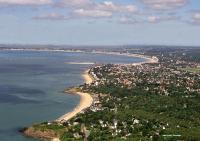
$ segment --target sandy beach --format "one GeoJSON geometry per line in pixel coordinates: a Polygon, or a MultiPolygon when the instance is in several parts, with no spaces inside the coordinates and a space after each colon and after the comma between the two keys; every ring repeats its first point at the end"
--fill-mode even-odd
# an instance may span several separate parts
{"type": "MultiPolygon", "coordinates": [[[[78,106],[70,112],[62,116],[55,121],[58,122],[62,123],[67,121],[72,118],[85,109],[91,106],[93,102],[93,100],[92,96],[88,93],[79,92],[74,89],[69,90],[68,92],[79,95],[80,97],[80,102],[78,106]]],[[[92,83],[93,79],[92,78],[88,73],[89,70],[85,71],[82,75],[82,76],[84,79],[86,84],[88,84],[92,83]]]]}
{"type": "Polygon", "coordinates": [[[155,57],[151,57],[146,55],[137,54],[127,53],[113,52],[108,52],[96,51],[94,51],[90,53],[99,54],[116,55],[123,56],[132,57],[136,57],[145,59],[145,61],[138,63],[131,63],[134,65],[140,65],[146,63],[158,63],[158,61],[159,61],[157,57],[153,56],[155,57]]]}
{"type": "Polygon", "coordinates": [[[82,75],[82,76],[84,79],[86,84],[91,84],[93,82],[93,78],[92,77],[89,73],[89,70],[86,70],[82,75]]]}

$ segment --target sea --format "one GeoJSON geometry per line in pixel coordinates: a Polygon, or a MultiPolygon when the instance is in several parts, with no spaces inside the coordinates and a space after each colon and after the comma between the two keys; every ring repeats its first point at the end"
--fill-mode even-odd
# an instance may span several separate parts
{"type": "Polygon", "coordinates": [[[49,51],[25,51],[5,50],[1,50],[0,53],[0,141],[36,141],[38,140],[26,137],[19,133],[19,129],[32,125],[32,124],[47,121],[51,121],[72,110],[79,102],[80,98],[76,95],[67,94],[63,92],[66,87],[77,86],[84,83],[84,81],[81,75],[85,70],[95,65],[91,63],[104,64],[113,63],[117,64],[120,63],[135,63],[145,61],[141,58],[132,58],[124,56],[100,54],[84,53],[73,53],[49,51]]]}

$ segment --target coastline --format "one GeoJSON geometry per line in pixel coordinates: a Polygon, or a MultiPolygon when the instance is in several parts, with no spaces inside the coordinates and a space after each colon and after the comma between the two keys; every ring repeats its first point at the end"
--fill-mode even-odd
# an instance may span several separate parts
{"type": "MultiPolygon", "coordinates": [[[[74,117],[79,113],[88,108],[92,105],[93,101],[93,99],[91,95],[92,94],[81,92],[77,89],[76,88],[72,88],[70,89],[65,91],[66,93],[70,93],[75,94],[79,96],[80,96],[80,101],[78,105],[70,112],[67,113],[63,115],[57,119],[55,121],[59,123],[62,123],[67,121],[74,117]]],[[[89,75],[89,70],[85,71],[82,75],[82,77],[83,77],[86,84],[89,84],[93,82],[93,78],[89,75]]]]}
{"type": "MultiPolygon", "coordinates": [[[[61,49],[36,49],[32,48],[28,49],[20,48],[12,48],[8,49],[3,49],[1,50],[8,51],[6,50],[15,51],[31,51],[48,52],[58,52],[75,53],[83,53],[100,54],[113,55],[117,55],[131,57],[136,57],[145,59],[145,61],[138,63],[132,63],[132,65],[140,65],[146,63],[158,63],[158,61],[159,61],[157,57],[153,56],[153,57],[145,55],[140,54],[124,53],[116,52],[108,51],[110,52],[100,51],[93,51],[89,52],[81,50],[77,49],[79,50],[65,49],[67,50],[61,49]]],[[[88,64],[88,62],[66,62],[68,65],[68,63],[71,64],[88,64]]],[[[94,64],[91,62],[89,62],[89,64],[94,64]]]]}
{"type": "MultiPolygon", "coordinates": [[[[86,109],[90,107],[93,103],[93,99],[90,93],[80,92],[82,91],[78,88],[80,87],[72,87],[74,88],[70,88],[65,91],[67,93],[75,94],[79,96],[80,96],[80,101],[78,105],[70,112],[67,113],[63,115],[57,119],[52,122],[59,124],[62,124],[73,118],[78,114],[82,112],[86,109]]],[[[40,131],[38,132],[34,130],[30,127],[22,131],[24,134],[24,135],[36,138],[40,138],[49,139],[53,141],[60,141],[57,135],[47,136],[45,135],[50,133],[43,133],[40,131]]],[[[122,53],[124,54],[111,52],[112,53],[101,52],[109,55],[119,55],[131,57],[138,57],[146,59],[142,62],[135,63],[131,63],[128,65],[141,65],[147,63],[158,63],[158,58],[155,57],[155,58],[147,56],[142,56],[134,54],[122,53]]],[[[90,68],[82,73],[82,78],[83,78],[85,83],[87,84],[91,84],[94,80],[94,79],[90,73],[89,74],[90,68]]],[[[95,52],[90,52],[93,53],[95,52]]]]}
{"type": "Polygon", "coordinates": [[[130,57],[134,57],[146,59],[144,61],[136,63],[128,63],[134,65],[139,65],[147,63],[158,63],[159,59],[157,57],[153,56],[152,57],[150,56],[138,54],[125,53],[115,52],[108,52],[96,51],[94,51],[89,53],[92,53],[99,54],[114,55],[125,56],[130,57]]]}
{"type": "MultiPolygon", "coordinates": [[[[76,87],[74,87],[64,91],[67,93],[75,94],[79,96],[80,96],[80,101],[79,103],[72,111],[65,114],[60,117],[54,121],[52,122],[56,123],[61,124],[69,120],[74,117],[78,114],[82,112],[84,110],[88,108],[92,105],[93,101],[91,94],[82,92],[76,87]]],[[[35,131],[32,127],[24,128],[21,130],[19,131],[21,132],[26,136],[36,138],[53,141],[60,141],[59,136],[53,133],[49,132],[44,132],[44,133],[40,131],[35,131]]],[[[93,78],[92,77],[89,73],[89,70],[86,70],[82,75],[83,78],[85,83],[88,84],[92,83],[93,82],[93,78]]],[[[51,123],[50,121],[49,123],[51,123]]]]}
{"type": "MultiPolygon", "coordinates": [[[[62,123],[67,121],[76,116],[76,115],[92,105],[93,101],[91,94],[87,93],[81,92],[74,87],[64,92],[80,95],[80,101],[78,105],[70,112],[67,113],[63,115],[57,119],[55,121],[59,123],[62,123]]],[[[141,65],[147,63],[158,63],[158,58],[156,57],[152,57],[152,58],[147,56],[135,54],[123,53],[125,54],[116,53],[110,52],[112,53],[99,52],[95,52],[96,53],[104,53],[110,55],[108,54],[117,55],[121,55],[131,57],[138,57],[146,59],[142,62],[137,63],[133,63],[130,65],[141,65]]],[[[89,70],[91,69],[87,69],[82,75],[83,79],[84,77],[84,82],[87,84],[91,84],[94,80],[94,78],[89,74],[89,70]]],[[[95,53],[93,52],[91,52],[91,53],[95,53]]]]}

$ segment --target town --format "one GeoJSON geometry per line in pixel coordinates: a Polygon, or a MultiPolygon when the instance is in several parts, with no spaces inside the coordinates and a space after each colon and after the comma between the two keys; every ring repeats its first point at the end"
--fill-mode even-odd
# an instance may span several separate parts
{"type": "MultiPolygon", "coordinates": [[[[94,101],[91,107],[85,110],[72,119],[61,124],[48,122],[33,126],[34,130],[53,131],[59,136],[61,140],[87,140],[92,141],[113,140],[117,141],[126,140],[154,140],[164,141],[169,140],[200,140],[199,129],[200,131],[200,110],[200,69],[199,60],[192,55],[195,59],[188,61],[185,60],[186,54],[182,53],[175,56],[169,52],[163,51],[161,48],[161,53],[151,54],[149,50],[145,52],[143,50],[143,54],[156,57],[160,60],[156,63],[132,64],[108,64],[92,67],[88,73],[95,79],[91,84],[85,84],[75,88],[78,89],[76,90],[90,93],[93,97],[94,101]]],[[[128,52],[131,51],[127,49],[124,51],[128,52]]]]}

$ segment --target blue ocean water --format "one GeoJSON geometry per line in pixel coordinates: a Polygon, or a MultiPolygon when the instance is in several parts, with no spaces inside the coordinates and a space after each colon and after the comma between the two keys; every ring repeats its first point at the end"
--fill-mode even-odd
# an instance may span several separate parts
{"type": "Polygon", "coordinates": [[[55,119],[67,112],[71,111],[79,102],[79,97],[75,95],[68,95],[62,92],[67,87],[78,85],[84,83],[84,81],[80,74],[93,65],[81,64],[67,64],[67,62],[84,62],[109,63],[127,63],[140,62],[144,60],[140,58],[132,58],[123,56],[109,55],[98,54],[80,53],[53,52],[23,51],[0,51],[0,141],[35,141],[35,139],[25,137],[17,131],[22,127],[28,126],[32,124],[55,119]]]}

